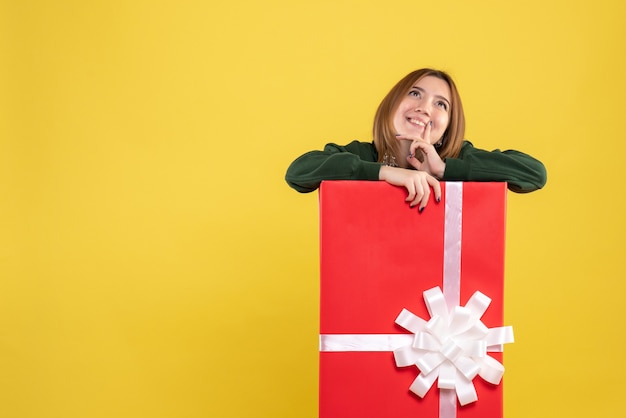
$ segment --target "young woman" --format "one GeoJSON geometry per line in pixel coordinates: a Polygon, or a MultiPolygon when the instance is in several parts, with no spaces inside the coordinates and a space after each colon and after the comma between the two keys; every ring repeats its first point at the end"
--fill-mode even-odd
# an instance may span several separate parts
{"type": "Polygon", "coordinates": [[[514,150],[498,151],[488,151],[475,148],[469,141],[464,140],[465,121],[461,100],[454,82],[446,72],[432,69],[420,69],[409,74],[397,83],[385,97],[379,106],[375,116],[372,143],[354,141],[344,146],[328,143],[322,151],[311,151],[297,158],[289,167],[286,174],[286,182],[299,192],[315,191],[323,180],[383,180],[393,185],[405,187],[409,193],[406,199],[412,207],[418,204],[420,212],[426,207],[432,188],[438,202],[441,192],[438,180],[447,181],[506,181],[509,189],[519,193],[530,192],[542,188],[546,181],[546,170],[541,162],[526,154],[514,150]]]}

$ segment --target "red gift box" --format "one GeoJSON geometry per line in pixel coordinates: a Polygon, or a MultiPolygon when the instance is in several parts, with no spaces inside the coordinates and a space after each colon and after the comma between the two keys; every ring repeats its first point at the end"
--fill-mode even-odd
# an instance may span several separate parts
{"type": "MultiPolygon", "coordinates": [[[[462,197],[458,199],[460,253],[457,304],[464,305],[477,290],[493,300],[480,320],[489,328],[500,327],[503,322],[503,296],[506,183],[442,183],[442,199],[438,204],[432,195],[428,205],[421,214],[405,202],[406,190],[383,182],[351,181],[325,181],[320,188],[321,297],[320,316],[320,340],[328,335],[412,334],[394,322],[404,308],[427,321],[431,318],[424,301],[423,292],[434,287],[442,287],[449,302],[444,279],[444,253],[448,253],[449,238],[445,236],[447,226],[446,206],[450,206],[453,190],[462,190],[462,197]]],[[[320,343],[319,414],[320,418],[388,418],[440,417],[440,393],[446,389],[439,389],[436,382],[422,399],[408,389],[421,371],[416,367],[396,367],[393,351],[324,351],[320,343]]],[[[477,401],[462,406],[453,398],[458,418],[502,418],[502,384],[496,385],[477,377],[472,380],[478,397],[477,401]]],[[[495,360],[502,361],[502,353],[489,353],[495,360]]]]}

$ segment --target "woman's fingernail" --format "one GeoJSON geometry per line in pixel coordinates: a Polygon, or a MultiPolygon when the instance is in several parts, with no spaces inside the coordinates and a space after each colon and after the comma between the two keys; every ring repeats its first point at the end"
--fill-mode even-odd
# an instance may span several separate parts
{"type": "Polygon", "coordinates": [[[432,121],[429,122],[429,123],[432,128],[433,123],[432,125],[432,121]]]}
{"type": "Polygon", "coordinates": [[[401,136],[401,134],[395,134],[396,137],[401,136]]]}
{"type": "Polygon", "coordinates": [[[422,213],[425,208],[426,207],[420,207],[419,209],[419,213],[422,213]]]}
{"type": "Polygon", "coordinates": [[[437,196],[436,201],[438,204],[441,200],[441,198],[439,197],[438,198],[437,196]]]}
{"type": "Polygon", "coordinates": [[[413,158],[413,154],[409,154],[408,156],[409,158],[413,158]]]}

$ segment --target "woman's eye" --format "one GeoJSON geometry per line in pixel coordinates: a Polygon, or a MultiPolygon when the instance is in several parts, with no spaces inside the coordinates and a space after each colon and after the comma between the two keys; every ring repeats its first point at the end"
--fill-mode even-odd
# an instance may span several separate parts
{"type": "Polygon", "coordinates": [[[420,97],[420,92],[416,90],[412,90],[409,92],[409,96],[420,97]]]}
{"type": "Polygon", "coordinates": [[[447,104],[446,103],[442,101],[438,101],[437,103],[436,101],[436,105],[444,110],[447,110],[448,108],[447,104]]]}

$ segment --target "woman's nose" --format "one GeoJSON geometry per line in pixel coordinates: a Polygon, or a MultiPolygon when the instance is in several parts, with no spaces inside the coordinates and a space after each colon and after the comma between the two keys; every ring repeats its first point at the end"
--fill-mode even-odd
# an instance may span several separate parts
{"type": "Polygon", "coordinates": [[[423,102],[416,106],[414,110],[418,113],[421,113],[430,114],[430,106],[427,102],[423,102]]]}

